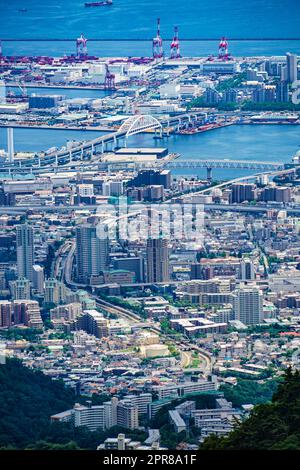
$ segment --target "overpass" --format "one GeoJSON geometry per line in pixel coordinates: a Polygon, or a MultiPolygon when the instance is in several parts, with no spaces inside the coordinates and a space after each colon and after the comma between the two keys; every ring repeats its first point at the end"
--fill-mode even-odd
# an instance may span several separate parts
{"type": "MultiPolygon", "coordinates": [[[[245,204],[228,204],[207,203],[203,204],[205,212],[214,210],[232,212],[239,212],[262,213],[271,210],[284,210],[289,214],[300,215],[300,206],[293,207],[287,206],[287,207],[276,204],[255,205],[245,204]]],[[[53,205],[49,206],[45,205],[26,206],[0,206],[0,214],[10,214],[15,215],[23,214],[29,211],[35,212],[36,211],[45,212],[66,213],[74,211],[88,211],[92,212],[97,210],[102,206],[96,205],[84,205],[86,206],[78,205],[61,205],[57,206],[53,205]]]]}

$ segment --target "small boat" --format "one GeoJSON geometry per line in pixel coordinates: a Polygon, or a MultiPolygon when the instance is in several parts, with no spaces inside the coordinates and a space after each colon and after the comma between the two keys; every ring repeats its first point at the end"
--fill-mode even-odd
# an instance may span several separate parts
{"type": "Polygon", "coordinates": [[[18,9],[19,12],[27,12],[27,9],[23,8],[22,9],[18,9]]]}
{"type": "Polygon", "coordinates": [[[113,4],[113,1],[111,0],[103,0],[105,1],[95,2],[87,2],[85,3],[85,7],[96,7],[105,6],[109,6],[113,4]]]}

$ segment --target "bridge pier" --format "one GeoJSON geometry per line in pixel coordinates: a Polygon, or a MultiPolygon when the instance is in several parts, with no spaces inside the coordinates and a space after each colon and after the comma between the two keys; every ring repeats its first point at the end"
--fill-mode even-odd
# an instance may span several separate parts
{"type": "Polygon", "coordinates": [[[59,155],[55,154],[55,165],[57,168],[58,164],[58,156],[59,155]]]}
{"type": "Polygon", "coordinates": [[[72,160],[72,150],[70,150],[69,153],[69,161],[71,164],[72,160]]]}
{"type": "Polygon", "coordinates": [[[14,132],[12,127],[8,127],[7,130],[7,141],[8,149],[7,147],[8,162],[11,163],[14,161],[14,132]]]}
{"type": "Polygon", "coordinates": [[[212,181],[212,168],[209,168],[208,166],[207,171],[207,181],[210,182],[212,181]]]}

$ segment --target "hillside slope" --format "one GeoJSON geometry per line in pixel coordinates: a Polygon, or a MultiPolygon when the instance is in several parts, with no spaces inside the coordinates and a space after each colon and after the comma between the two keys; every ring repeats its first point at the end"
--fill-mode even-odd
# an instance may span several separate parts
{"type": "Polygon", "coordinates": [[[219,438],[212,436],[208,437],[201,446],[201,450],[300,450],[300,372],[288,370],[285,374],[284,380],[278,387],[272,398],[272,403],[257,405],[252,412],[249,418],[236,427],[227,437],[219,438]]]}

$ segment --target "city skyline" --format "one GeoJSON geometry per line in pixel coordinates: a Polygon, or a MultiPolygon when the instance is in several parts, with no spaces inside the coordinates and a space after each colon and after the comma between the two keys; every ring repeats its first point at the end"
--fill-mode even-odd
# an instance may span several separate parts
{"type": "Polygon", "coordinates": [[[36,451],[52,450],[50,459],[60,458],[59,450],[67,450],[71,460],[85,455],[85,463],[111,464],[135,466],[145,463],[182,464],[212,463],[224,454],[218,450],[275,450],[299,450],[300,336],[300,97],[300,41],[296,26],[300,11],[295,2],[249,1],[246,6],[232,0],[210,4],[196,2],[164,4],[119,0],[95,2],[38,2],[30,0],[24,6],[16,2],[3,6],[0,53],[0,343],[1,449],[14,456],[16,450],[27,450],[28,459],[36,459],[36,451]]]}

